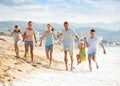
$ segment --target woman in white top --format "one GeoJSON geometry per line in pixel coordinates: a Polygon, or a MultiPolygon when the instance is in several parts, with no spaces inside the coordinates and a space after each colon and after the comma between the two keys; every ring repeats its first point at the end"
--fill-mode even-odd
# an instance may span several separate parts
{"type": "Polygon", "coordinates": [[[10,36],[12,36],[14,39],[14,45],[16,56],[17,57],[19,57],[19,48],[18,44],[21,40],[22,32],[21,34],[20,28],[16,25],[15,24],[15,29],[13,31],[10,36]]]}

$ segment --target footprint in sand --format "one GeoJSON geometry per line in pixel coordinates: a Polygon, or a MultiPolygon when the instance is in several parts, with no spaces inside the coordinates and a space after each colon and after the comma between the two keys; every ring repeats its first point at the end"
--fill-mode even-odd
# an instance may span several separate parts
{"type": "Polygon", "coordinates": [[[20,72],[22,72],[22,70],[18,69],[16,69],[20,72]]]}

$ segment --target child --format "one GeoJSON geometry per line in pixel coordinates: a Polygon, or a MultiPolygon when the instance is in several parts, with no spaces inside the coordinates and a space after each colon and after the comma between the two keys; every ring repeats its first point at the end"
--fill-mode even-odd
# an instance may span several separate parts
{"type": "Polygon", "coordinates": [[[50,62],[49,64],[49,68],[51,66],[52,56],[53,51],[54,39],[56,39],[54,34],[53,31],[54,31],[51,25],[49,24],[47,24],[47,26],[48,30],[44,32],[41,38],[40,45],[41,47],[42,45],[42,41],[45,36],[46,38],[45,46],[46,54],[46,55],[50,62]]]}
{"type": "Polygon", "coordinates": [[[86,38],[88,39],[85,38],[85,42],[87,47],[88,47],[88,59],[90,72],[92,72],[92,59],[96,64],[96,68],[98,69],[99,68],[96,58],[97,49],[99,44],[101,45],[103,49],[103,53],[106,54],[106,51],[103,44],[101,40],[98,40],[100,39],[96,36],[96,32],[95,29],[91,29],[90,33],[90,37],[86,38]]]}
{"type": "Polygon", "coordinates": [[[86,55],[85,46],[85,42],[80,42],[78,45],[79,50],[79,54],[77,54],[76,58],[77,56],[77,60],[78,64],[82,62],[85,62],[86,60],[86,55]]]}
{"type": "Polygon", "coordinates": [[[26,28],[24,32],[24,36],[23,40],[25,43],[25,52],[24,56],[26,59],[27,53],[28,55],[29,47],[30,47],[31,58],[31,62],[33,62],[34,54],[33,52],[34,48],[34,39],[36,44],[37,42],[36,37],[36,33],[34,27],[33,29],[33,25],[32,21],[29,21],[28,23],[28,27],[26,28]]]}
{"type": "Polygon", "coordinates": [[[15,25],[15,29],[13,31],[10,36],[13,36],[14,40],[14,45],[16,56],[17,57],[19,57],[19,49],[18,45],[21,40],[22,33],[21,32],[19,27],[17,26],[19,25],[15,25]],[[20,37],[20,35],[21,35],[21,36],[20,37]]]}

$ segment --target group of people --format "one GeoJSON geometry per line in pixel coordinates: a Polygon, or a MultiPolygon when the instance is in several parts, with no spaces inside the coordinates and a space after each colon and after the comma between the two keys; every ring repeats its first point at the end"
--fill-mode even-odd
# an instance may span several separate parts
{"type": "MultiPolygon", "coordinates": [[[[101,45],[103,49],[103,53],[106,54],[105,48],[104,47],[102,41],[100,41],[98,37],[94,34],[96,33],[95,29],[92,29],[90,32],[90,37],[84,37],[83,41],[80,41],[80,39],[76,32],[74,31],[76,30],[74,30],[69,27],[69,24],[66,20],[64,23],[64,28],[61,32],[61,33],[56,36],[55,36],[54,32],[54,28],[51,26],[53,25],[47,24],[47,30],[43,33],[41,39],[40,37],[40,42],[39,46],[42,46],[42,41],[45,37],[46,38],[45,45],[46,57],[48,58],[49,62],[49,66],[51,66],[53,56],[51,55],[53,54],[54,40],[56,40],[62,37],[63,39],[64,55],[64,60],[66,68],[67,71],[68,69],[68,60],[67,56],[69,53],[71,60],[71,65],[70,70],[73,70],[74,54],[74,50],[75,46],[74,39],[76,38],[78,41],[79,54],[76,55],[77,60],[78,64],[84,61],[86,61],[86,52],[85,48],[88,47],[88,56],[89,68],[91,72],[92,70],[91,60],[93,60],[96,64],[96,68],[98,69],[99,67],[97,62],[96,59],[97,46],[98,46],[100,42],[100,46],[101,45]]],[[[14,30],[13,31],[10,36],[13,36],[14,38],[14,45],[15,49],[16,57],[19,57],[19,49],[18,44],[21,39],[20,38],[20,34],[23,38],[23,40],[25,44],[25,52],[24,57],[26,58],[28,51],[29,53],[29,48],[30,46],[31,60],[33,63],[34,55],[33,51],[34,49],[34,43],[37,43],[36,36],[36,32],[34,28],[33,29],[33,25],[32,21],[30,21],[28,22],[28,26],[25,30],[24,33],[21,32],[19,26],[16,25],[14,30]]]]}

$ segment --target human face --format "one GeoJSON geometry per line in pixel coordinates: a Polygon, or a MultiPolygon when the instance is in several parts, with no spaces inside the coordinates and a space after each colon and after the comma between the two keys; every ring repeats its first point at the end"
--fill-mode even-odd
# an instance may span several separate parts
{"type": "Polygon", "coordinates": [[[31,28],[32,28],[32,23],[28,23],[28,27],[31,28]]]}
{"type": "Polygon", "coordinates": [[[15,31],[19,31],[19,27],[17,27],[16,26],[15,31]]]}
{"type": "Polygon", "coordinates": [[[82,41],[80,44],[80,47],[84,47],[82,46],[84,45],[82,41]]]}
{"type": "Polygon", "coordinates": [[[48,24],[47,26],[48,30],[49,31],[53,30],[52,29],[51,25],[48,24]]]}
{"type": "Polygon", "coordinates": [[[66,30],[70,29],[69,28],[69,24],[64,24],[65,31],[66,30]]]}
{"type": "Polygon", "coordinates": [[[93,37],[95,36],[95,32],[90,32],[92,38],[93,37]]]}

